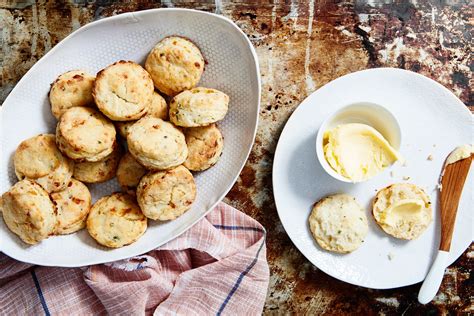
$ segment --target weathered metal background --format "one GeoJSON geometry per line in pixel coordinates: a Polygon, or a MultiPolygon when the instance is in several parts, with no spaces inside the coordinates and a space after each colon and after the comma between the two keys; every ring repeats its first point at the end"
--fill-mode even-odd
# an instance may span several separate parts
{"type": "Polygon", "coordinates": [[[272,194],[271,171],[273,156],[277,140],[288,117],[306,96],[329,81],[347,73],[373,67],[397,67],[412,70],[437,80],[456,94],[470,109],[474,110],[472,73],[474,66],[472,55],[472,41],[474,17],[474,8],[470,0],[422,0],[400,1],[386,0],[326,1],[220,1],[165,1],[157,2],[134,0],[118,2],[101,0],[51,1],[18,1],[0,0],[0,103],[4,100],[15,84],[30,67],[52,47],[72,31],[91,21],[124,12],[160,7],[182,7],[200,9],[225,15],[235,21],[251,39],[259,54],[263,84],[262,105],[257,139],[249,160],[236,184],[226,198],[227,202],[260,221],[268,230],[268,257],[272,273],[265,310],[266,314],[420,314],[474,314],[474,293],[471,272],[473,265],[473,246],[448,269],[440,292],[432,303],[421,307],[416,300],[419,285],[384,291],[370,290],[346,284],[329,277],[311,265],[293,245],[285,233],[278,218],[272,194]]]}

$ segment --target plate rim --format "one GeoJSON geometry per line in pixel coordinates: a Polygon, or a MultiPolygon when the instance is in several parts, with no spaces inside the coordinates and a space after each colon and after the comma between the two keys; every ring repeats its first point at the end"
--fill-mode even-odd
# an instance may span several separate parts
{"type": "MultiPolygon", "coordinates": [[[[393,289],[411,285],[421,282],[424,278],[418,281],[404,283],[396,286],[368,286],[352,281],[345,280],[331,270],[321,268],[305,255],[300,246],[295,242],[293,238],[288,232],[281,215],[283,211],[279,209],[277,200],[278,200],[275,188],[276,179],[275,175],[275,171],[278,167],[277,158],[278,153],[281,152],[281,137],[285,132],[292,117],[299,111],[301,111],[301,106],[310,99],[313,94],[320,92],[320,90],[325,89],[327,85],[361,73],[374,72],[398,72],[413,76],[435,85],[444,92],[451,96],[461,104],[465,110],[464,112],[471,117],[471,123],[473,119],[473,115],[463,102],[450,90],[438,82],[430,78],[415,72],[403,69],[390,67],[379,67],[360,70],[346,74],[328,82],[307,96],[297,107],[291,114],[281,132],[275,149],[272,171],[272,190],[279,219],[284,229],[286,234],[290,239],[292,243],[305,258],[314,266],[328,275],[343,282],[357,286],[373,289],[393,289]]],[[[448,266],[458,259],[469,246],[466,247],[460,255],[452,260],[448,260],[448,266]]]]}
{"type": "MultiPolygon", "coordinates": [[[[224,16],[209,12],[192,9],[182,8],[159,8],[153,9],[123,13],[91,22],[81,27],[68,35],[38,60],[22,77],[8,95],[0,107],[0,122],[2,122],[4,109],[9,103],[11,96],[20,83],[27,80],[31,74],[39,64],[43,62],[46,57],[58,50],[69,40],[80,33],[104,23],[111,23],[115,21],[130,19],[135,22],[139,22],[140,18],[146,15],[152,15],[157,13],[166,12],[196,14],[223,21],[229,25],[243,38],[252,57],[251,67],[256,71],[257,91],[257,109],[254,122],[255,127],[251,138],[252,140],[245,154],[245,158],[229,185],[210,207],[195,219],[188,225],[183,225],[174,236],[167,238],[162,242],[151,248],[147,247],[142,250],[133,252],[126,256],[111,260],[91,260],[75,264],[59,264],[52,262],[47,262],[40,260],[28,260],[27,256],[20,256],[6,252],[2,248],[0,242],[0,252],[16,260],[27,263],[44,266],[57,267],[80,267],[117,261],[143,254],[157,248],[178,237],[191,228],[217,206],[232,188],[236,182],[248,160],[250,154],[254,144],[258,128],[259,118],[259,112],[261,104],[261,78],[259,60],[254,47],[245,33],[238,26],[234,21],[224,16]]],[[[3,139],[3,129],[0,128],[0,139],[3,139]]],[[[1,160],[2,166],[5,161],[1,160]]]]}

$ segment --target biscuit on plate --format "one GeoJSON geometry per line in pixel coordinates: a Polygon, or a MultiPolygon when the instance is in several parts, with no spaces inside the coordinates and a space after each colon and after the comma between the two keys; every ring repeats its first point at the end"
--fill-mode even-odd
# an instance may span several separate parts
{"type": "MultiPolygon", "coordinates": [[[[150,116],[166,120],[168,119],[168,106],[165,99],[158,93],[154,91],[153,95],[152,100],[148,106],[146,116],[150,116]]],[[[127,122],[117,122],[115,123],[119,132],[122,137],[127,137],[129,127],[137,121],[129,121],[127,122]]]]}
{"type": "Polygon", "coordinates": [[[20,180],[27,178],[35,181],[41,185],[46,191],[51,192],[62,190],[68,183],[72,175],[74,166],[74,162],[61,154],[55,143],[55,135],[51,134],[39,134],[20,143],[15,152],[14,159],[14,166],[17,177],[20,180]]]}
{"type": "Polygon", "coordinates": [[[422,189],[413,184],[405,183],[393,184],[379,191],[374,199],[372,206],[372,213],[378,225],[388,234],[397,238],[409,240],[418,238],[426,229],[432,221],[432,211],[430,199],[422,189]]]}
{"type": "Polygon", "coordinates": [[[198,83],[204,70],[205,62],[200,49],[190,41],[180,37],[172,36],[164,39],[157,44],[151,51],[146,59],[145,68],[150,74],[157,89],[167,95],[173,96],[185,90],[195,87],[198,83]]]}
{"type": "Polygon", "coordinates": [[[187,128],[185,131],[185,137],[188,148],[188,156],[183,165],[191,171],[201,171],[209,168],[215,164],[219,159],[223,150],[223,138],[221,133],[214,123],[208,126],[202,127],[187,128]]]}
{"type": "Polygon", "coordinates": [[[128,152],[120,159],[117,171],[117,179],[123,191],[129,193],[127,194],[136,195],[136,189],[141,179],[147,172],[146,168],[139,164],[133,156],[128,152]]]}
{"type": "Polygon", "coordinates": [[[111,195],[103,197],[96,202],[91,209],[87,221],[87,229],[90,235],[101,245],[112,248],[118,248],[132,243],[139,239],[144,233],[147,227],[147,219],[142,213],[133,196],[123,193],[114,193],[111,195]]]}
{"type": "Polygon", "coordinates": [[[170,169],[183,163],[186,159],[188,152],[184,134],[172,124],[158,118],[150,117],[144,117],[130,127],[127,139],[128,149],[138,162],[149,169],[158,170],[170,169]]]}
{"type": "Polygon", "coordinates": [[[82,70],[73,70],[60,75],[52,84],[49,94],[49,98],[51,106],[51,110],[56,119],[59,119],[62,114],[69,108],[80,106],[81,107],[94,105],[94,101],[92,95],[92,89],[95,77],[82,70]]]}
{"type": "Polygon", "coordinates": [[[141,179],[137,189],[137,200],[145,216],[152,219],[163,221],[176,219],[190,208],[196,196],[196,188],[194,179],[190,171],[183,166],[179,166],[171,170],[155,172],[150,172],[141,179]]]}
{"type": "Polygon", "coordinates": [[[112,120],[119,121],[125,121],[136,120],[146,114],[147,108],[151,101],[154,90],[153,86],[153,82],[149,74],[139,65],[131,61],[124,61],[122,60],[107,67],[99,72],[95,81],[92,94],[99,110],[112,120]]]}
{"type": "Polygon", "coordinates": [[[326,250],[341,253],[347,253],[356,250],[363,242],[368,232],[368,224],[366,214],[354,197],[344,194],[335,194],[322,199],[315,204],[308,219],[310,230],[314,238],[321,247],[326,250]]]}
{"type": "Polygon", "coordinates": [[[4,194],[0,200],[0,209],[2,210],[4,221],[8,228],[22,239],[26,243],[31,244],[35,244],[46,238],[55,231],[56,225],[56,210],[47,193],[40,185],[30,179],[25,179],[18,182],[14,185],[4,194]]]}
{"type": "Polygon", "coordinates": [[[224,93],[214,89],[199,87],[184,91],[177,95],[171,100],[169,114],[171,122],[178,126],[187,127],[205,126],[223,119],[228,111],[229,97],[224,93]]]}
{"type": "Polygon", "coordinates": [[[116,137],[116,131],[114,125],[108,119],[95,109],[82,107],[75,107],[66,111],[61,117],[56,129],[56,142],[61,152],[70,158],[79,161],[88,161],[92,162],[99,161],[111,154],[115,147],[116,137]]]}
{"type": "Polygon", "coordinates": [[[57,226],[55,232],[56,235],[60,235],[73,233],[85,227],[87,216],[91,207],[91,195],[86,185],[79,181],[72,178],[65,189],[61,191],[50,194],[51,199],[57,210],[57,226]]]}
{"type": "Polygon", "coordinates": [[[83,182],[90,183],[97,183],[106,181],[111,179],[115,177],[117,169],[118,164],[121,156],[121,151],[120,147],[117,143],[113,152],[102,160],[95,162],[79,162],[75,163],[74,170],[74,178],[83,182]]]}

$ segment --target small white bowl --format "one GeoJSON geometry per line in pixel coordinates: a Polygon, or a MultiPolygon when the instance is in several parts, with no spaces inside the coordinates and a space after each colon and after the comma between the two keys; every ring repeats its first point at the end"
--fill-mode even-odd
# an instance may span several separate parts
{"type": "Polygon", "coordinates": [[[379,131],[394,149],[399,150],[401,143],[401,130],[398,122],[394,115],[382,106],[374,103],[364,102],[349,105],[342,108],[324,120],[318,131],[316,139],[316,151],[318,159],[323,168],[329,175],[338,180],[345,182],[353,183],[353,181],[339,174],[330,166],[325,157],[323,147],[323,137],[326,130],[330,129],[342,124],[355,123],[360,123],[368,125],[379,131]]]}

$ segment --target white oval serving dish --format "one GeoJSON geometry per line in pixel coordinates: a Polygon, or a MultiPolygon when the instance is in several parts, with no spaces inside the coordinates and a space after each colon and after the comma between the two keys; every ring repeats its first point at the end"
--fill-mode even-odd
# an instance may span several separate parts
{"type": "MultiPolygon", "coordinates": [[[[91,23],[77,30],[57,45],[32,67],[11,92],[1,108],[0,144],[1,148],[0,173],[0,193],[7,191],[16,180],[11,159],[18,144],[23,140],[40,133],[54,133],[56,121],[51,114],[47,95],[51,83],[61,73],[74,69],[84,69],[93,74],[117,60],[132,60],[142,64],[150,50],[158,41],[167,36],[178,35],[189,38],[200,47],[207,62],[206,68],[199,85],[222,90],[230,96],[229,113],[219,125],[225,138],[224,152],[219,162],[213,168],[195,175],[197,187],[197,199],[190,210],[174,221],[161,223],[149,220],[149,228],[140,240],[128,246],[112,250],[99,246],[84,230],[72,235],[52,237],[34,246],[24,244],[6,228],[4,222],[0,219],[0,251],[18,260],[39,265],[72,267],[103,263],[121,259],[144,253],[155,248],[176,237],[191,227],[218,203],[232,187],[245,163],[254,141],[258,120],[260,97],[260,79],[257,57],[254,49],[247,37],[233,22],[224,17],[204,12],[185,9],[156,9],[118,15],[91,23]]],[[[90,186],[94,202],[98,197],[120,190],[115,179],[104,184],[90,186]]]]}

